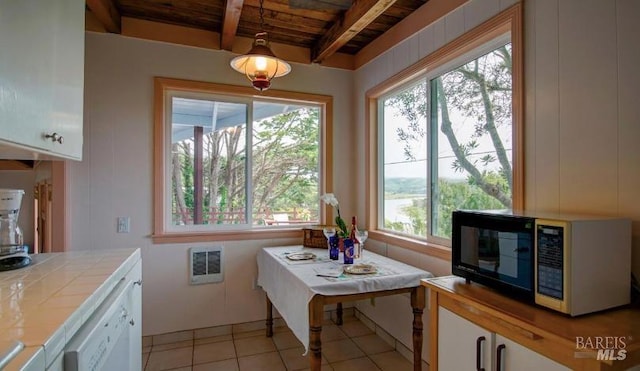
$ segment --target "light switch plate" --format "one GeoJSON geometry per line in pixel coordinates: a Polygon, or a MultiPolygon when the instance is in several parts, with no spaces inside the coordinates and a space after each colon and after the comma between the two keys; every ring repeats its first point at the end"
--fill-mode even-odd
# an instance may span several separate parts
{"type": "Polygon", "coordinates": [[[117,233],[129,233],[130,231],[130,217],[118,217],[117,220],[117,233]]]}

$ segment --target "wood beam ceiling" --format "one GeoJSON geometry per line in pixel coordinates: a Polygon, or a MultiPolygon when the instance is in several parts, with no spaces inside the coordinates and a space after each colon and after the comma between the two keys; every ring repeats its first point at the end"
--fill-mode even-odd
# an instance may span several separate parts
{"type": "Polygon", "coordinates": [[[244,0],[225,0],[225,12],[223,18],[223,22],[221,36],[221,49],[232,51],[232,48],[234,39],[237,31],[244,0]]]}
{"type": "Polygon", "coordinates": [[[355,0],[353,5],[346,12],[340,21],[336,21],[330,29],[315,45],[311,51],[311,58],[313,62],[318,63],[325,59],[333,54],[372,22],[388,8],[396,2],[396,0],[355,0]]]}
{"type": "Polygon", "coordinates": [[[90,10],[102,24],[107,31],[113,33],[121,33],[121,17],[112,0],[86,0],[86,5],[90,10]]]}

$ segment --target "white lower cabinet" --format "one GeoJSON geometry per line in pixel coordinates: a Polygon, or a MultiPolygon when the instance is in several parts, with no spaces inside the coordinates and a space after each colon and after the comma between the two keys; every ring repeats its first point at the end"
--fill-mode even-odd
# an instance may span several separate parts
{"type": "Polygon", "coordinates": [[[133,290],[131,292],[131,305],[132,311],[130,324],[132,327],[129,333],[130,337],[129,344],[129,370],[140,370],[142,362],[142,272],[141,261],[138,261],[136,264],[126,276],[126,280],[133,286],[133,290]]]}
{"type": "Polygon", "coordinates": [[[479,369],[492,370],[491,363],[492,346],[494,334],[475,324],[463,318],[458,316],[445,308],[439,307],[438,312],[438,368],[443,371],[452,370],[470,370],[479,369]]]}
{"type": "Polygon", "coordinates": [[[495,335],[495,343],[496,371],[518,370],[519,371],[537,371],[541,370],[550,371],[571,370],[564,366],[511,340],[497,334],[495,335]],[[500,355],[500,361],[496,358],[500,355]]]}
{"type": "Polygon", "coordinates": [[[491,332],[452,312],[442,307],[438,307],[438,370],[443,371],[475,370],[480,371],[533,371],[543,370],[547,371],[570,370],[556,362],[498,334],[491,332]]]}
{"type": "Polygon", "coordinates": [[[64,354],[60,353],[52,363],[52,364],[47,367],[46,371],[63,371],[64,369],[64,354]]]}

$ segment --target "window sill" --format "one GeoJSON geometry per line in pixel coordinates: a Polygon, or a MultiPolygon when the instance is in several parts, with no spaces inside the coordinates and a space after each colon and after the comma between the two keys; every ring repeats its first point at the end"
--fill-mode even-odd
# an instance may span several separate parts
{"type": "Polygon", "coordinates": [[[302,245],[303,239],[303,233],[301,229],[264,229],[254,230],[232,231],[206,232],[190,232],[188,233],[182,232],[155,234],[151,236],[153,244],[171,244],[186,243],[220,241],[251,240],[285,238],[299,238],[302,245]]]}
{"type": "Polygon", "coordinates": [[[369,231],[369,238],[396,246],[408,249],[421,253],[445,260],[451,261],[451,248],[446,246],[436,244],[397,235],[379,230],[369,231]]]}

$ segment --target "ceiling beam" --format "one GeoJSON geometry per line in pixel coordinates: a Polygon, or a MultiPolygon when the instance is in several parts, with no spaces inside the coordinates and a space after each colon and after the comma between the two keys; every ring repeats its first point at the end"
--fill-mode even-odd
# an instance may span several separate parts
{"type": "Polygon", "coordinates": [[[225,12],[223,18],[223,23],[221,35],[221,48],[225,50],[232,50],[233,42],[236,35],[244,0],[225,0],[225,12]]]}
{"type": "MultiPolygon", "coordinates": [[[[263,7],[266,11],[270,10],[280,14],[282,12],[303,17],[330,22],[334,20],[336,15],[340,13],[340,10],[326,9],[317,10],[301,7],[297,8],[290,5],[290,0],[271,0],[264,3],[263,7]]],[[[260,0],[245,0],[244,4],[250,7],[258,9],[260,6],[260,0]]],[[[309,0],[314,1],[316,0],[309,0]]]]}
{"type": "Polygon", "coordinates": [[[107,31],[113,33],[121,33],[121,18],[119,13],[112,0],[86,0],[86,5],[89,9],[102,24],[107,31]]]}
{"type": "Polygon", "coordinates": [[[318,41],[311,51],[311,57],[312,61],[318,63],[332,55],[372,22],[388,8],[396,2],[396,0],[354,0],[353,4],[344,14],[340,20],[336,21],[326,34],[318,41]]]}

